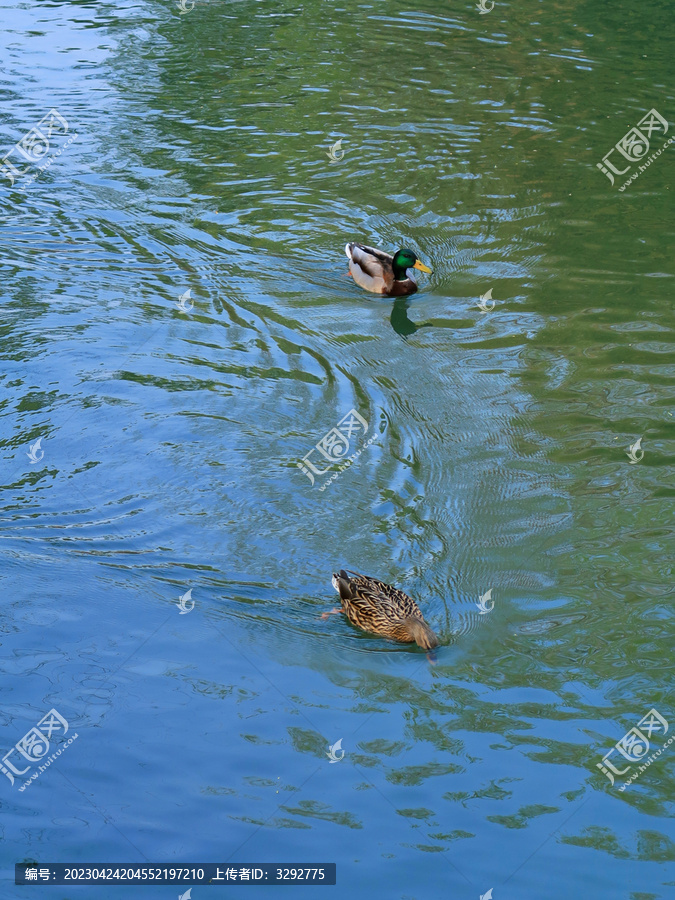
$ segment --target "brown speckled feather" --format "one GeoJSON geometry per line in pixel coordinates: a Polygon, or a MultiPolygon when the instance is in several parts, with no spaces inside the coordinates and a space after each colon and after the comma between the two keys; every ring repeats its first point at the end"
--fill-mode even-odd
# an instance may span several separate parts
{"type": "Polygon", "coordinates": [[[343,611],[351,623],[366,631],[377,633],[401,642],[416,642],[425,649],[430,649],[438,645],[438,638],[425,622],[422,614],[414,600],[402,591],[377,579],[341,569],[339,573],[333,575],[333,584],[340,596],[343,611]]]}

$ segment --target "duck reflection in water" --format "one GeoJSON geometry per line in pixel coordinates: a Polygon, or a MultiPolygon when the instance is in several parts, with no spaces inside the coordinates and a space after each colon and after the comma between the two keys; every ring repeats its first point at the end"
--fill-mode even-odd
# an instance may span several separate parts
{"type": "Polygon", "coordinates": [[[408,311],[411,301],[411,297],[399,298],[394,302],[390,318],[390,322],[394,331],[405,339],[419,330],[424,327],[433,327],[433,322],[423,322],[418,324],[412,321],[408,316],[408,311]]]}

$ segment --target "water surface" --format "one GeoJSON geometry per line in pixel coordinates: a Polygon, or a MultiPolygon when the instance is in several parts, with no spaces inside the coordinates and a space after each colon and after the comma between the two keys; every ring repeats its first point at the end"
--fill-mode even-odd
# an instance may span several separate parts
{"type": "MultiPolygon", "coordinates": [[[[78,136],[37,179],[2,183],[2,426],[3,747],[7,750],[54,707],[79,738],[25,791],[2,778],[3,897],[24,896],[13,884],[13,862],[337,862],[339,895],[411,898],[571,898],[649,900],[671,896],[675,879],[672,811],[675,752],[666,753],[623,792],[596,767],[607,751],[653,707],[672,724],[673,291],[672,147],[622,193],[596,165],[651,108],[673,122],[671,3],[500,2],[485,16],[472,4],[250,0],[198,3],[182,16],[177,3],[1,2],[4,22],[2,143],[8,149],[55,108],[78,136]],[[421,651],[358,632],[339,616],[320,617],[336,603],[329,576],[342,565],[394,582],[414,596],[444,643],[433,667],[421,651]],[[410,301],[391,302],[364,293],[347,278],[343,245],[351,238],[392,251],[410,245],[434,270],[410,301]],[[354,462],[321,491],[335,470],[311,482],[297,465],[353,408],[368,426],[350,438],[354,462]],[[340,738],[346,756],[330,765],[326,751],[340,738]],[[176,603],[189,589],[196,606],[182,616],[176,603]],[[494,609],[481,616],[477,603],[490,590],[494,609]],[[327,151],[341,138],[344,157],[332,163],[327,151]],[[490,290],[495,306],[482,312],[478,300],[490,290]]],[[[112,887],[52,888],[53,900],[112,896],[112,887]]],[[[147,887],[143,898],[176,896],[173,887],[147,887]]],[[[302,898],[324,898],[331,889],[305,887],[302,898]]]]}

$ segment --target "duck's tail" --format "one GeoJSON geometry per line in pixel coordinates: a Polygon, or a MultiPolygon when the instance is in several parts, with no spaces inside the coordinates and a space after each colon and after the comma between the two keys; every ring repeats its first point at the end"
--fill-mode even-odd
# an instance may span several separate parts
{"type": "Polygon", "coordinates": [[[439,644],[439,639],[432,629],[423,621],[415,617],[409,617],[404,621],[408,632],[413,639],[422,649],[429,650],[436,648],[439,644]]]}
{"type": "Polygon", "coordinates": [[[353,246],[351,242],[350,242],[345,245],[345,253],[347,257],[351,260],[352,258],[352,246],[353,246]]]}
{"type": "Polygon", "coordinates": [[[332,578],[332,584],[340,596],[341,599],[350,599],[352,595],[349,583],[349,576],[345,570],[340,570],[340,573],[333,573],[332,578]]]}

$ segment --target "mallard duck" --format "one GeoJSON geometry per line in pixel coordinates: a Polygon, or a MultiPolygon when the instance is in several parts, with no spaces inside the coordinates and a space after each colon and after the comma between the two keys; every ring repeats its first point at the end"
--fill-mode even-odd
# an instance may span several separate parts
{"type": "Polygon", "coordinates": [[[342,609],[331,612],[343,612],[352,624],[368,632],[373,632],[403,643],[416,643],[425,650],[430,650],[438,646],[439,641],[437,636],[424,620],[422,613],[415,602],[402,591],[374,578],[356,573],[342,570],[332,576],[332,583],[340,596],[342,609]]]}
{"type": "Polygon", "coordinates": [[[432,270],[418,260],[415,253],[407,248],[400,249],[392,256],[378,249],[352,242],[345,245],[345,252],[349,260],[349,272],[357,284],[369,291],[387,296],[400,296],[412,294],[418,289],[414,279],[408,275],[407,269],[413,268],[431,274],[432,270]]]}

